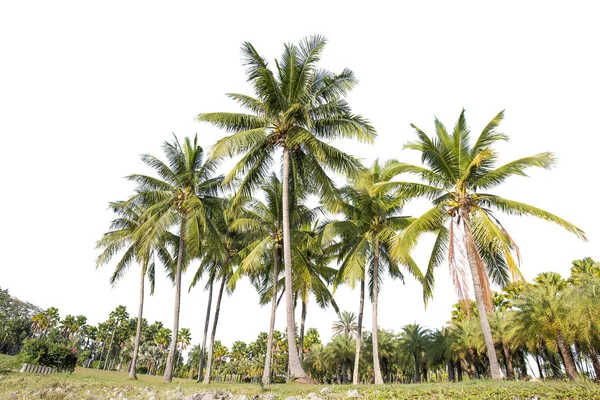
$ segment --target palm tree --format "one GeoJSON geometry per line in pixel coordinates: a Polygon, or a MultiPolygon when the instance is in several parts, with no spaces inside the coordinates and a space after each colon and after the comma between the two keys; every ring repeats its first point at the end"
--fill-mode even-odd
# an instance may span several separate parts
{"type": "Polygon", "coordinates": [[[551,340],[556,342],[568,376],[572,380],[578,379],[577,372],[567,337],[573,330],[575,324],[572,306],[573,289],[567,286],[567,282],[556,273],[547,272],[538,275],[535,279],[536,283],[523,292],[516,305],[521,311],[516,317],[521,327],[537,332],[544,341],[551,340]]]}
{"type": "Polygon", "coordinates": [[[408,324],[402,328],[402,332],[400,334],[400,349],[405,352],[411,355],[414,361],[414,382],[418,383],[421,381],[420,377],[422,358],[428,346],[430,331],[417,324],[408,324]]]}
{"type": "Polygon", "coordinates": [[[456,381],[454,365],[454,337],[451,332],[450,328],[444,327],[441,329],[437,329],[429,333],[429,337],[427,341],[427,345],[426,352],[429,358],[433,363],[446,364],[448,376],[448,380],[452,382],[456,381]]]}
{"type": "MultiPolygon", "coordinates": [[[[377,159],[370,168],[351,180],[351,184],[341,190],[343,201],[335,207],[344,215],[345,220],[330,222],[325,229],[323,236],[325,242],[338,236],[342,239],[338,258],[343,260],[335,280],[335,285],[346,282],[355,287],[356,281],[360,281],[360,304],[358,316],[358,329],[356,341],[356,353],[353,384],[358,384],[358,369],[363,311],[365,277],[368,272],[369,280],[369,293],[372,300],[373,314],[372,337],[375,384],[383,384],[379,362],[378,346],[378,295],[385,270],[394,278],[404,279],[396,259],[390,257],[389,241],[397,231],[407,226],[412,220],[401,215],[401,210],[407,200],[391,186],[380,186],[388,182],[392,175],[384,175],[377,159]]],[[[413,262],[408,262],[405,268],[420,281],[423,275],[413,262]]],[[[391,161],[384,165],[390,165],[391,161]]]]}
{"type": "MultiPolygon", "coordinates": [[[[250,277],[261,294],[261,305],[271,300],[271,313],[267,349],[262,381],[265,385],[270,383],[271,365],[271,358],[276,309],[278,305],[277,294],[282,287],[279,283],[280,267],[282,255],[283,230],[282,197],[283,186],[275,174],[271,174],[261,188],[265,198],[265,203],[255,199],[245,201],[236,218],[231,222],[230,229],[248,237],[248,245],[240,251],[240,263],[229,284],[232,289],[239,278],[245,275],[250,277]]],[[[300,204],[303,199],[301,193],[293,193],[291,197],[292,205],[290,219],[292,235],[297,238],[306,238],[305,232],[301,232],[301,227],[314,220],[318,211],[300,204]]],[[[303,261],[302,253],[297,245],[292,247],[296,268],[299,261],[303,261]]],[[[307,262],[301,262],[304,271],[313,269],[307,267],[307,262]]]]}
{"type": "MultiPolygon", "coordinates": [[[[137,380],[136,371],[137,358],[139,350],[143,315],[145,277],[149,276],[151,287],[151,295],[154,291],[154,283],[155,269],[154,256],[155,252],[162,254],[167,251],[162,242],[156,248],[143,246],[145,238],[143,232],[138,232],[143,223],[143,217],[145,208],[129,202],[115,202],[109,204],[112,211],[117,214],[118,218],[112,221],[110,231],[104,234],[102,238],[97,243],[96,248],[104,249],[96,261],[96,268],[108,264],[119,252],[123,254],[116,266],[110,279],[110,283],[114,286],[123,276],[133,262],[137,261],[141,267],[138,315],[131,365],[129,372],[129,378],[137,380]]],[[[166,257],[160,257],[164,261],[166,257]]]]}
{"type": "Polygon", "coordinates": [[[326,347],[326,352],[328,353],[330,364],[335,365],[338,372],[341,368],[342,375],[339,383],[348,384],[348,368],[354,357],[354,350],[351,336],[342,334],[343,335],[337,335],[333,337],[331,342],[326,347]]]}
{"type": "Polygon", "coordinates": [[[512,360],[512,353],[514,349],[511,343],[517,344],[517,342],[514,338],[518,327],[514,320],[515,314],[511,311],[496,311],[491,316],[490,321],[494,342],[501,346],[503,355],[507,378],[512,381],[515,377],[515,375],[512,360]]]}
{"type": "Polygon", "coordinates": [[[138,193],[132,200],[139,204],[148,204],[143,216],[144,220],[138,231],[143,241],[142,251],[153,247],[169,234],[168,229],[175,225],[179,225],[179,234],[177,247],[176,268],[174,272],[175,294],[173,331],[164,377],[164,382],[171,382],[173,365],[176,350],[180,308],[181,278],[186,259],[198,254],[201,248],[201,241],[210,227],[210,216],[215,204],[218,200],[215,196],[221,188],[221,177],[213,177],[217,164],[213,161],[208,160],[204,163],[204,153],[195,136],[193,141],[186,137],[182,146],[175,136],[173,143],[165,142],[163,147],[167,160],[167,164],[152,155],[146,154],[142,156],[142,161],[155,170],[160,178],[137,174],[127,177],[138,184],[138,193]]]}
{"type": "Polygon", "coordinates": [[[358,326],[356,320],[356,316],[353,312],[343,311],[338,314],[338,319],[332,326],[332,331],[333,335],[345,334],[351,336],[357,334],[358,330],[358,326]]]}
{"type": "Polygon", "coordinates": [[[386,174],[416,174],[426,183],[397,182],[393,183],[406,196],[425,196],[432,200],[433,207],[415,220],[393,239],[393,256],[406,263],[411,261],[410,254],[422,233],[435,232],[437,236],[428,265],[426,287],[433,286],[433,268],[442,262],[446,251],[454,282],[460,299],[467,300],[466,272],[457,261],[459,253],[464,252],[471,273],[477,306],[481,311],[479,317],[484,336],[493,380],[501,377],[488,319],[492,306],[489,279],[502,286],[513,280],[523,279],[518,265],[519,257],[518,247],[496,216],[494,210],[514,215],[530,215],[556,223],[585,241],[585,232],[566,221],[544,210],[519,202],[503,198],[488,192],[512,176],[526,176],[525,169],[532,167],[549,168],[556,162],[552,153],[542,153],[510,162],[502,166],[496,166],[497,155],[493,148],[498,141],[507,141],[509,136],[495,131],[505,114],[501,111],[483,130],[474,144],[470,144],[470,136],[463,110],[453,130],[450,134],[439,120],[435,120],[435,137],[431,138],[414,125],[410,125],[417,131],[418,140],[407,144],[405,148],[420,151],[426,167],[400,163],[388,166],[386,174]]]}
{"type": "Polygon", "coordinates": [[[289,358],[290,370],[293,376],[304,381],[311,381],[302,368],[296,347],[295,322],[293,308],[291,239],[290,234],[290,194],[297,189],[290,190],[290,184],[302,183],[306,189],[319,194],[324,201],[332,201],[336,196],[334,183],[327,175],[324,168],[348,174],[354,174],[359,166],[358,161],[325,142],[339,137],[354,138],[371,143],[375,135],[374,130],[366,120],[352,113],[344,98],[357,82],[353,74],[348,68],[338,75],[315,67],[326,42],[322,36],[314,36],[304,40],[298,45],[286,44],[283,54],[275,72],[271,71],[268,64],[248,41],[242,45],[242,51],[249,81],[253,85],[256,97],[239,94],[228,94],[251,113],[214,113],[200,114],[198,119],[225,129],[232,134],[219,140],[212,150],[213,159],[240,154],[244,155],[225,179],[228,183],[236,177],[242,177],[236,198],[250,196],[265,177],[273,163],[273,155],[278,149],[282,149],[283,249],[289,358]],[[291,179],[291,173],[300,179],[291,179]]]}

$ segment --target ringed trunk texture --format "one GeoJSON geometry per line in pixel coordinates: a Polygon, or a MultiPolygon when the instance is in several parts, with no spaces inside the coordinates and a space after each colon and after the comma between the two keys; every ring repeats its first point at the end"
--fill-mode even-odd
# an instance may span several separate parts
{"type": "Polygon", "coordinates": [[[217,327],[220,309],[226,278],[224,274],[221,280],[221,284],[219,289],[215,311],[211,336],[207,353],[207,364],[203,384],[210,384],[210,379],[212,363],[213,355],[213,346],[216,334],[217,327]]]}
{"type": "Polygon", "coordinates": [[[372,341],[373,355],[374,377],[374,384],[383,384],[379,360],[378,347],[378,323],[377,319],[378,313],[378,275],[379,253],[379,244],[375,240],[373,266],[373,290],[372,311],[373,315],[372,320],[372,341]]]}
{"type": "Polygon", "coordinates": [[[289,184],[290,152],[289,148],[285,147],[283,149],[282,205],[283,209],[283,239],[284,261],[285,292],[287,323],[287,330],[289,365],[290,373],[301,383],[315,383],[306,373],[303,369],[298,353],[296,342],[295,323],[293,300],[291,239],[290,235],[289,184]]]}
{"type": "Polygon", "coordinates": [[[138,316],[135,339],[134,340],[134,347],[129,372],[129,379],[137,379],[136,370],[137,358],[138,356],[140,339],[142,327],[142,321],[144,298],[144,291],[145,275],[147,266],[147,262],[145,262],[141,269],[140,286],[139,303],[138,316]]]}
{"type": "Polygon", "coordinates": [[[199,382],[203,377],[202,373],[204,366],[204,360],[206,352],[206,342],[207,338],[210,319],[212,300],[213,295],[214,279],[210,279],[209,288],[208,301],[205,322],[201,350],[200,355],[198,375],[197,382],[199,382]]]}
{"type": "Polygon", "coordinates": [[[481,286],[481,279],[478,266],[479,260],[479,256],[472,233],[471,228],[468,211],[461,208],[460,212],[464,224],[465,244],[469,265],[472,277],[477,306],[479,311],[479,318],[486,346],[487,353],[490,365],[490,370],[492,379],[497,380],[502,379],[495,349],[493,342],[490,325],[488,319],[487,311],[483,295],[483,290],[481,286]]]}
{"type": "Polygon", "coordinates": [[[568,376],[570,380],[577,380],[578,378],[577,372],[573,358],[569,346],[566,342],[561,333],[558,333],[557,338],[557,343],[561,353],[565,365],[565,369],[568,376]]]}
{"type": "Polygon", "coordinates": [[[279,271],[279,247],[277,244],[274,249],[274,259],[273,282],[270,323],[269,330],[267,348],[265,363],[262,379],[262,383],[266,385],[270,384],[271,354],[272,355],[273,338],[276,315],[277,303],[277,286],[279,271]]]}
{"type": "Polygon", "coordinates": [[[362,325],[364,306],[365,281],[363,276],[360,281],[360,298],[358,318],[357,332],[356,343],[356,348],[354,365],[353,374],[353,385],[357,385],[359,382],[359,366],[361,345],[362,335],[362,325]]]}
{"type": "Polygon", "coordinates": [[[166,382],[172,382],[172,377],[173,367],[175,354],[177,350],[177,339],[179,327],[180,302],[181,292],[181,280],[184,252],[185,244],[184,239],[186,218],[182,215],[181,220],[178,256],[176,269],[175,286],[174,324],[173,322],[172,340],[170,346],[163,380],[166,382]]]}

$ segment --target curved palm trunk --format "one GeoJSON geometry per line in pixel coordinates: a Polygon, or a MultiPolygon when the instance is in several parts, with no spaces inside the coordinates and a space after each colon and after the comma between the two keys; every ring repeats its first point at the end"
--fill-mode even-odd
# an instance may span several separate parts
{"type": "Polygon", "coordinates": [[[278,245],[276,245],[274,249],[274,259],[273,282],[270,324],[268,338],[267,349],[264,368],[262,379],[262,383],[266,385],[270,384],[270,379],[271,359],[275,321],[277,305],[277,286],[279,271],[279,261],[280,263],[278,245]]]}
{"type": "Polygon", "coordinates": [[[566,372],[570,380],[577,380],[578,378],[577,372],[573,358],[572,354],[568,345],[560,332],[557,335],[557,343],[564,362],[566,372]]]}
{"type": "Polygon", "coordinates": [[[365,286],[364,275],[360,282],[360,299],[357,330],[356,347],[354,366],[353,375],[353,385],[357,385],[359,382],[359,366],[361,345],[362,335],[362,325],[364,306],[364,296],[365,286]]]}
{"type": "Polygon", "coordinates": [[[299,357],[301,362],[303,361],[304,351],[303,353],[304,345],[305,321],[306,320],[307,310],[307,303],[303,297],[302,301],[301,322],[300,330],[299,345],[299,357]]]}
{"type": "Polygon", "coordinates": [[[207,338],[210,319],[211,306],[212,302],[213,292],[214,279],[210,279],[209,288],[208,301],[205,322],[204,328],[203,339],[201,348],[199,364],[198,376],[197,383],[203,378],[202,372],[204,367],[204,361],[206,350],[206,342],[207,338]]]}
{"type": "Polygon", "coordinates": [[[379,360],[378,347],[378,323],[377,319],[378,313],[378,284],[379,250],[379,245],[377,241],[375,241],[374,248],[373,271],[372,279],[373,283],[372,315],[372,341],[373,355],[374,377],[374,384],[383,384],[379,360]]]}
{"type": "Polygon", "coordinates": [[[502,379],[495,349],[493,342],[490,325],[488,319],[487,309],[485,303],[483,295],[483,290],[481,286],[481,278],[479,272],[479,266],[478,253],[472,233],[471,228],[468,211],[461,207],[460,212],[464,225],[465,245],[467,256],[472,277],[477,306],[479,311],[479,318],[486,346],[487,353],[490,365],[491,377],[495,380],[502,379]]]}
{"type": "Polygon", "coordinates": [[[139,304],[137,325],[133,351],[132,358],[129,371],[129,379],[137,379],[136,370],[137,359],[138,357],[140,339],[142,327],[142,321],[144,298],[144,290],[145,276],[147,265],[147,259],[141,269],[140,283],[139,304]]]}
{"type": "Polygon", "coordinates": [[[172,339],[170,346],[163,380],[166,382],[172,382],[172,376],[175,353],[176,353],[177,339],[179,328],[180,300],[181,294],[181,279],[185,244],[184,239],[186,218],[182,215],[181,220],[178,256],[176,269],[175,286],[174,322],[173,324],[172,339]]]}
{"type": "Polygon", "coordinates": [[[283,163],[282,167],[283,171],[282,186],[283,241],[284,259],[285,294],[286,302],[287,328],[289,367],[291,374],[301,383],[315,383],[306,373],[303,369],[298,354],[296,343],[295,320],[294,315],[292,277],[292,266],[291,243],[290,231],[289,188],[290,149],[284,146],[283,151],[283,163]]]}
{"type": "Polygon", "coordinates": [[[216,334],[217,327],[220,310],[221,301],[226,279],[224,274],[221,280],[221,284],[219,289],[215,311],[211,336],[207,353],[207,364],[203,384],[210,384],[210,378],[212,365],[213,351],[213,346],[216,334]]]}

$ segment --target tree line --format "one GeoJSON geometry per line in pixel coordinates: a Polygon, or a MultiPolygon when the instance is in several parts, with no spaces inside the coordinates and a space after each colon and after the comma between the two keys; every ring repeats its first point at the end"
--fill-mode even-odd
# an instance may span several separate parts
{"type": "MultiPolygon", "coordinates": [[[[316,380],[308,374],[304,355],[305,323],[310,298],[319,306],[338,308],[330,289],[344,283],[359,288],[353,367],[345,366],[344,371],[352,370],[352,383],[366,380],[360,374],[361,353],[369,340],[372,369],[368,380],[378,384],[389,378],[390,369],[379,347],[378,312],[379,291],[387,276],[404,280],[407,274],[423,288],[423,302],[434,295],[434,270],[447,260],[460,303],[469,304],[469,274],[474,290],[477,315],[485,350],[478,353],[487,363],[492,379],[502,378],[490,322],[494,311],[491,284],[502,287],[521,280],[519,248],[501,222],[498,213],[534,216],[557,224],[584,241],[584,231],[555,215],[530,205],[495,195],[494,188],[513,176],[525,176],[527,168],[550,168],[556,161],[551,153],[542,153],[499,165],[494,145],[509,138],[497,129],[505,114],[500,112],[473,139],[463,110],[452,130],[435,118],[435,133],[430,136],[413,124],[417,138],[403,147],[421,153],[422,165],[412,165],[399,160],[375,161],[369,166],[331,145],[335,139],[350,139],[373,144],[377,133],[368,120],[352,111],[346,97],[358,82],[349,68],[335,74],[317,65],[326,42],[322,36],[312,36],[296,44],[288,43],[273,69],[249,42],[241,47],[248,81],[254,90],[254,97],[233,92],[227,95],[245,109],[245,113],[216,112],[199,114],[198,119],[227,131],[206,155],[196,136],[180,142],[176,137],[163,145],[165,160],[146,153],[141,159],[156,175],[131,174],[128,179],[136,184],[135,192],[125,200],[109,205],[117,217],[98,243],[98,267],[118,259],[110,283],[116,283],[132,264],[140,265],[140,302],[129,374],[135,379],[141,340],[146,276],[153,290],[156,265],[164,266],[175,287],[173,332],[178,332],[182,274],[194,266],[192,287],[206,278],[208,294],[207,311],[197,378],[210,382],[215,340],[223,291],[233,291],[238,280],[245,276],[257,288],[261,303],[272,305],[262,382],[268,384],[271,380],[274,339],[275,311],[282,298],[286,312],[287,367],[290,378],[307,383],[316,380]],[[419,267],[411,252],[425,233],[436,235],[429,260],[419,267]],[[403,209],[411,200],[425,198],[432,206],[418,217],[404,216],[403,209]],[[370,298],[373,315],[370,338],[364,337],[361,327],[366,294],[370,298]],[[218,175],[220,161],[233,156],[241,156],[227,175],[218,175]],[[217,294],[212,330],[209,325],[214,288],[217,294]],[[338,188],[331,174],[343,175],[347,184],[338,188]],[[317,207],[308,207],[307,199],[312,195],[321,199],[317,207]],[[302,310],[298,329],[294,312],[296,307],[302,310]]],[[[171,381],[177,359],[178,335],[171,336],[165,363],[164,381],[171,381]]]]}

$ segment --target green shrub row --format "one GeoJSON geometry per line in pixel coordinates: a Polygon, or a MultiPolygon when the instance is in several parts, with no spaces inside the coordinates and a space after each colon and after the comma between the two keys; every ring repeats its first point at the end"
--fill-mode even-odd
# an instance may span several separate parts
{"type": "Polygon", "coordinates": [[[76,367],[77,359],[76,350],[61,344],[53,343],[43,339],[32,338],[25,341],[19,354],[20,360],[24,363],[34,364],[57,368],[60,370],[72,370],[76,367]]]}

